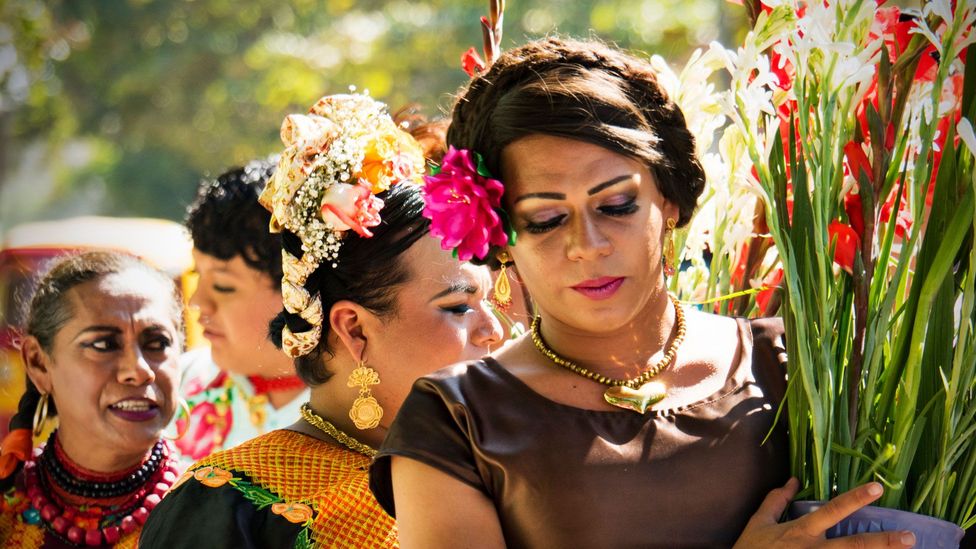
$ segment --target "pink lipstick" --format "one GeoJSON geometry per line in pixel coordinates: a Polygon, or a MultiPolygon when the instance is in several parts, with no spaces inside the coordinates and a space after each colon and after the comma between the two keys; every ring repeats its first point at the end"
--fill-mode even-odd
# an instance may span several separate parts
{"type": "Polygon", "coordinates": [[[574,290],[593,300],[603,300],[608,299],[614,295],[623,283],[625,279],[624,277],[601,277],[596,279],[587,280],[571,287],[574,290]]]}

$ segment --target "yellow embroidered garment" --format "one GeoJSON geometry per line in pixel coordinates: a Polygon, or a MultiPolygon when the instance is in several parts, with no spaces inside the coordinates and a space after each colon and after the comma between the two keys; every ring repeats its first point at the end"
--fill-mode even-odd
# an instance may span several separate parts
{"type": "Polygon", "coordinates": [[[294,431],[277,430],[201,460],[187,471],[151,515],[144,530],[140,547],[172,547],[184,538],[231,547],[231,542],[217,539],[214,530],[226,531],[227,526],[241,531],[227,535],[241,543],[265,543],[272,539],[276,547],[397,547],[395,521],[381,509],[368,488],[368,468],[371,460],[365,456],[294,431]],[[227,505],[250,508],[227,511],[227,505]]]}

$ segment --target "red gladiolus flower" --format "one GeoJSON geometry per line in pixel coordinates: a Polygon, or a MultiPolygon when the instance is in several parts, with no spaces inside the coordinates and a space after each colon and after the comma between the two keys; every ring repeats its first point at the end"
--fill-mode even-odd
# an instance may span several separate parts
{"type": "Polygon", "coordinates": [[[779,267],[767,275],[762,281],[762,285],[768,289],[759,292],[756,296],[756,303],[761,315],[765,314],[768,308],[769,302],[773,295],[773,293],[782,281],[784,274],[783,268],[779,267]]]}
{"type": "Polygon", "coordinates": [[[462,68],[472,79],[485,70],[486,64],[480,57],[474,47],[470,47],[461,57],[462,68]]]}
{"type": "Polygon", "coordinates": [[[849,220],[851,226],[860,239],[864,237],[864,224],[862,202],[859,193],[849,192],[844,196],[844,208],[849,220]]]}
{"type": "Polygon", "coordinates": [[[863,171],[868,180],[873,184],[873,171],[869,160],[861,145],[861,144],[851,141],[844,146],[845,155],[847,159],[850,175],[854,177],[855,181],[860,181],[861,173],[863,171]]]}
{"type": "Polygon", "coordinates": [[[828,234],[830,242],[834,245],[834,262],[839,266],[850,274],[853,274],[853,267],[856,254],[860,246],[860,240],[857,234],[851,226],[837,221],[832,221],[828,227],[828,234]]]}
{"type": "MultiPolygon", "coordinates": [[[[903,194],[896,219],[895,224],[895,234],[904,239],[912,228],[913,220],[911,213],[909,212],[906,198],[903,194]]],[[[880,209],[880,221],[883,223],[888,223],[891,217],[891,213],[897,196],[897,189],[894,189],[880,209]]]]}

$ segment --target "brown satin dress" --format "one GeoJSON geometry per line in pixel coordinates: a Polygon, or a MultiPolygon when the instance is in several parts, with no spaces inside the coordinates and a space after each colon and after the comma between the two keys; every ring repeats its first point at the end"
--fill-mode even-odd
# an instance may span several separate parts
{"type": "Polygon", "coordinates": [[[371,469],[371,488],[382,506],[395,517],[390,474],[390,456],[403,456],[419,460],[479,489],[494,501],[507,546],[540,548],[731,547],[767,493],[788,479],[788,445],[784,427],[778,427],[764,444],[785,388],[782,341],[783,325],[779,319],[738,320],[741,354],[724,387],[703,401],[677,409],[647,412],[644,416],[628,411],[591,411],[556,403],[538,394],[491,358],[447,368],[417,381],[399,413],[371,469]]]}

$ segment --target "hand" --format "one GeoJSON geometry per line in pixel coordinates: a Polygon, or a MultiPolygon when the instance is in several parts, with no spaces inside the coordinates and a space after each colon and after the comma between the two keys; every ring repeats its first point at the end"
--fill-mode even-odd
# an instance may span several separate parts
{"type": "Polygon", "coordinates": [[[827,540],[824,533],[850,514],[878,499],[883,493],[883,487],[877,483],[869,483],[846,492],[827,502],[823,507],[798,519],[781,523],[777,522],[799,489],[799,481],[792,477],[784,486],[769,493],[740,536],[733,549],[770,548],[780,547],[789,548],[831,548],[840,549],[909,548],[914,546],[916,536],[908,531],[895,531],[854,535],[827,540]]]}

